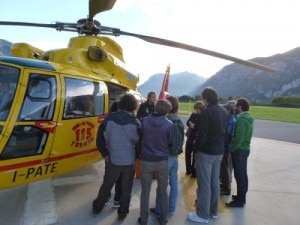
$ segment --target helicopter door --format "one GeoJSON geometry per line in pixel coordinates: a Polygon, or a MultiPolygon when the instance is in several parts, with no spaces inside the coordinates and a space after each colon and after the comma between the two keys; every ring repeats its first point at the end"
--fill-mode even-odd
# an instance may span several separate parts
{"type": "Polygon", "coordinates": [[[28,71],[24,71],[23,82],[26,78],[27,86],[23,96],[18,98],[21,103],[21,108],[7,144],[1,155],[1,159],[11,159],[30,156],[37,156],[40,158],[44,158],[48,157],[52,143],[51,133],[48,125],[53,125],[57,117],[54,112],[56,102],[57,90],[56,75],[43,74],[39,72],[28,71]],[[47,129],[42,128],[46,125],[47,129]]]}
{"type": "Polygon", "coordinates": [[[58,114],[57,96],[60,96],[59,92],[57,74],[49,71],[34,69],[25,69],[20,71],[20,79],[17,85],[14,100],[3,130],[1,142],[4,144],[3,150],[0,155],[1,165],[6,166],[11,169],[5,175],[5,183],[2,185],[12,186],[51,177],[57,173],[56,168],[57,164],[52,162],[49,159],[51,151],[58,114]]]}
{"type": "Polygon", "coordinates": [[[61,75],[62,92],[61,111],[58,120],[58,125],[55,132],[55,139],[53,143],[53,149],[51,153],[53,157],[62,157],[60,163],[64,163],[64,167],[61,167],[59,173],[65,173],[92,163],[100,159],[100,154],[96,147],[96,138],[99,125],[105,114],[108,110],[108,105],[107,88],[104,82],[88,80],[68,75],[61,75]]]}

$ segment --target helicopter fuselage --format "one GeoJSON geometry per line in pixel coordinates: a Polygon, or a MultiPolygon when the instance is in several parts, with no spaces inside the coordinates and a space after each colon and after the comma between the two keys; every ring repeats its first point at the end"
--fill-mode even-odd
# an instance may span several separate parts
{"type": "Polygon", "coordinates": [[[68,48],[45,52],[24,44],[14,46],[14,53],[17,57],[0,56],[0,173],[0,189],[11,187],[57,176],[89,165],[101,159],[99,151],[96,146],[96,139],[98,128],[112,104],[116,101],[125,93],[133,93],[141,103],[142,97],[137,90],[138,77],[124,69],[122,53],[122,49],[111,40],[104,38],[85,36],[72,39],[68,48]],[[5,103],[2,96],[8,96],[5,103]],[[38,55],[39,59],[34,59],[38,55]],[[8,87],[5,91],[4,86],[8,87]]]}

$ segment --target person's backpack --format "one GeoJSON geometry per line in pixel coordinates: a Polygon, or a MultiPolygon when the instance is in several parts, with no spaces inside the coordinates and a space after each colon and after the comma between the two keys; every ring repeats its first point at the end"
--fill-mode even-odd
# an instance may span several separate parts
{"type": "Polygon", "coordinates": [[[178,155],[182,153],[183,151],[184,135],[184,126],[180,118],[175,120],[170,120],[173,122],[174,126],[174,137],[172,146],[169,149],[169,154],[172,155],[178,155]]]}

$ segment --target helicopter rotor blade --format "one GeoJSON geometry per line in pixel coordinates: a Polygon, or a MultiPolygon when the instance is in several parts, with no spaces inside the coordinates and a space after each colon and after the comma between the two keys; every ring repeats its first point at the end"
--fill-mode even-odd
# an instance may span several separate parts
{"type": "MultiPolygon", "coordinates": [[[[227,60],[232,61],[236,63],[255,68],[268,72],[274,72],[278,71],[273,68],[256,63],[228,55],[221,53],[201,48],[195,46],[182,43],[170,40],[150,36],[142,35],[134,33],[125,32],[118,29],[113,29],[112,33],[116,36],[123,35],[131,36],[134,37],[139,38],[147,42],[177,48],[186,50],[203,54],[212,56],[217,58],[221,58],[227,60]]],[[[106,27],[101,27],[104,28],[106,27]]]]}
{"type": "Polygon", "coordinates": [[[88,20],[92,21],[94,16],[99,13],[105,11],[110,10],[114,5],[116,1],[117,0],[89,0],[89,11],[88,20]]]}
{"type": "Polygon", "coordinates": [[[38,27],[51,28],[55,28],[58,26],[55,24],[45,24],[37,23],[21,22],[5,21],[0,21],[0,25],[17,26],[23,26],[38,27]]]}
{"type": "MultiPolygon", "coordinates": [[[[118,36],[123,35],[135,37],[143,40],[150,43],[162,45],[181,49],[212,56],[217,58],[221,58],[227,60],[240,64],[258,69],[269,72],[275,72],[277,71],[273,68],[256,63],[221,53],[205,49],[199,47],[178,42],[166,39],[127,32],[121,31],[120,29],[116,28],[101,26],[99,22],[95,21],[91,21],[84,19],[76,23],[65,23],[57,22],[53,24],[30,23],[26,22],[18,22],[4,21],[0,21],[0,25],[27,26],[35,27],[54,28],[58,31],[65,31],[78,32],[79,34],[94,35],[102,34],[103,35],[111,35],[118,36]]],[[[113,6],[115,0],[106,0],[98,9],[104,10],[108,8],[113,6]]],[[[90,2],[95,2],[92,4],[96,4],[97,0],[90,0],[90,2]]]]}
{"type": "Polygon", "coordinates": [[[58,31],[66,31],[79,32],[80,27],[79,26],[77,23],[66,23],[56,22],[52,24],[33,23],[27,22],[22,22],[4,21],[0,21],[0,25],[17,26],[23,26],[36,27],[49,28],[53,28],[57,30],[58,31]]]}

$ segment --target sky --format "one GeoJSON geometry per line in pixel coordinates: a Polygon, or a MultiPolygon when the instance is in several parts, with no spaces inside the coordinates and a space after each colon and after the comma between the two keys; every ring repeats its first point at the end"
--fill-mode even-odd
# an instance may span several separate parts
{"type": "MultiPolygon", "coordinates": [[[[118,0],[111,10],[97,14],[94,18],[104,26],[119,28],[123,31],[168,39],[223,53],[246,60],[257,57],[267,57],[279,53],[283,53],[300,46],[300,21],[299,16],[300,0],[205,0],[118,0]]],[[[152,75],[158,73],[164,73],[169,63],[171,67],[171,74],[186,71],[208,78],[232,62],[205,55],[159,45],[152,44],[136,38],[127,36],[110,37],[122,46],[126,65],[131,72],[140,76],[140,85],[152,75]]],[[[9,0],[0,6],[0,21],[11,21],[45,23],[62,22],[75,22],[79,19],[84,18],[88,15],[88,0],[25,0],[9,0]]],[[[0,26],[0,38],[14,43],[19,42],[25,42],[44,50],[62,48],[66,47],[70,38],[77,35],[72,32],[58,32],[54,29],[48,28],[37,28],[0,26]]]]}

